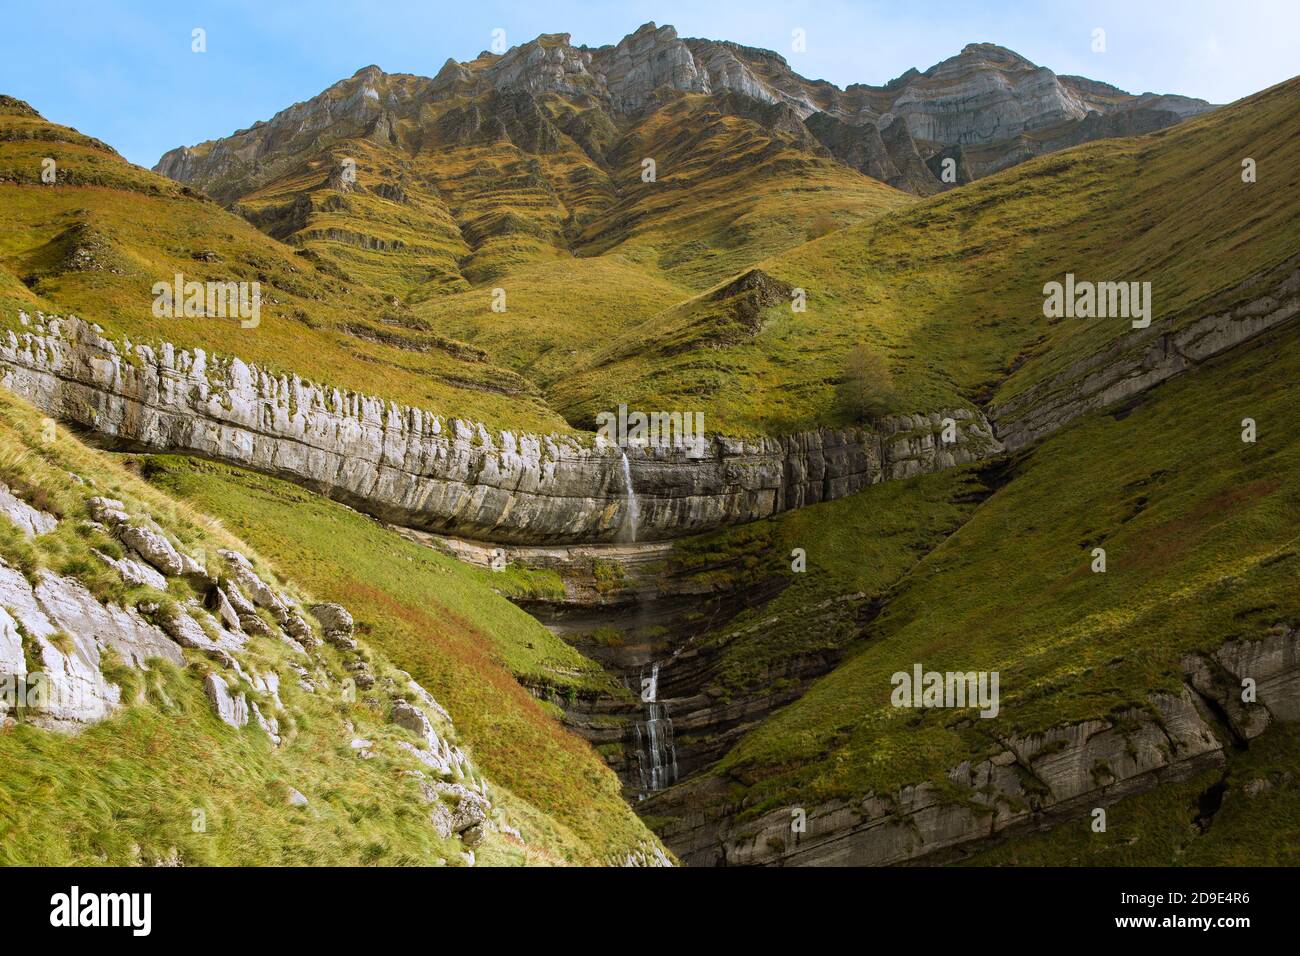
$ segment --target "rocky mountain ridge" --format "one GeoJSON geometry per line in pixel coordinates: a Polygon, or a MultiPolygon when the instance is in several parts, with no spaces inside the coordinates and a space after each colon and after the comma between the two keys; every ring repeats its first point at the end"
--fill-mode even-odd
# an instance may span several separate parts
{"type": "Polygon", "coordinates": [[[842,162],[907,191],[928,194],[1054,149],[1126,130],[1147,132],[1213,108],[1204,101],[1176,95],[1131,94],[1087,78],[1059,75],[995,44],[977,43],[922,72],[913,69],[880,87],[854,83],[844,89],[798,75],[781,54],[723,41],[680,38],[672,26],[650,22],[611,46],[573,46],[569,34],[545,34],[498,55],[486,51],[470,62],[447,61],[433,78],[385,73],[370,65],[311,99],[221,140],[171,150],[161,157],[154,171],[201,187],[226,202],[263,184],[286,159],[307,147],[357,137],[419,151],[447,133],[446,120],[470,101],[485,119],[469,127],[486,142],[505,136],[528,152],[546,152],[557,137],[575,142],[602,165],[609,165],[607,149],[633,118],[653,111],[673,96],[701,94],[723,103],[732,95],[776,108],[762,123],[769,128],[795,128],[842,162]],[[548,96],[560,97],[584,111],[574,123],[551,128],[540,140],[511,128],[523,103],[529,113],[548,96]],[[942,177],[942,160],[953,159],[957,180],[942,177]],[[402,119],[413,123],[415,131],[400,129],[402,119]]]}

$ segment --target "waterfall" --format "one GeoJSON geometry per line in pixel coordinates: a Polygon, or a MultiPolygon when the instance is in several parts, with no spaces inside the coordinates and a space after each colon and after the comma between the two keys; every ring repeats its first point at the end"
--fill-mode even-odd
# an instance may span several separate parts
{"type": "Polygon", "coordinates": [[[632,481],[629,462],[626,452],[622,452],[622,468],[626,492],[627,512],[625,531],[629,536],[631,542],[636,542],[638,523],[638,505],[632,481]]]}
{"type": "Polygon", "coordinates": [[[673,726],[666,705],[657,702],[657,688],[660,664],[655,661],[651,666],[651,674],[647,679],[641,671],[641,696],[646,705],[646,719],[635,723],[635,732],[639,766],[639,781],[643,795],[663,789],[676,781],[678,770],[673,739],[673,726]]]}
{"type": "MultiPolygon", "coordinates": [[[[643,668],[639,675],[639,695],[646,708],[645,719],[634,722],[640,788],[642,798],[649,793],[661,790],[677,781],[678,771],[673,736],[673,725],[665,705],[658,702],[658,684],[660,665],[656,660],[651,665],[648,679],[643,668]]],[[[626,495],[626,514],[620,539],[635,543],[638,529],[639,510],[627,454],[625,450],[620,455],[626,495]]]]}

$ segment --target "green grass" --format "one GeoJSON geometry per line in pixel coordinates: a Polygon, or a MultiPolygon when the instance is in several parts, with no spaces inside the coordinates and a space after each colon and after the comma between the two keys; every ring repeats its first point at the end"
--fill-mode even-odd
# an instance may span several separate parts
{"type": "Polygon", "coordinates": [[[759,334],[723,349],[708,341],[684,352],[660,347],[680,334],[680,314],[667,308],[628,334],[641,347],[612,350],[604,343],[575,357],[572,374],[552,389],[551,400],[573,422],[576,410],[630,407],[703,409],[709,428],[737,434],[761,434],[845,422],[833,392],[848,352],[861,342],[882,353],[891,369],[901,410],[918,411],[1004,399],[1131,330],[1128,320],[1044,319],[1042,285],[1071,271],[1081,278],[1152,281],[1156,319],[1173,316],[1183,323],[1235,303],[1244,293],[1226,294],[1248,278],[1294,257],[1294,198],[1300,183],[1300,143],[1290,132],[1300,120],[1300,80],[1293,80],[1232,106],[1145,137],[1097,142],[1036,159],[950,192],[886,212],[757,262],[771,277],[807,291],[806,313],[781,304],[767,309],[759,334]],[[1240,160],[1249,155],[1272,171],[1253,185],[1240,182],[1240,160]]]}
{"type": "Polygon", "coordinates": [[[703,650],[715,645],[721,651],[711,678],[722,695],[753,694],[766,688],[770,673],[803,656],[838,653],[859,635],[862,618],[874,602],[883,601],[912,566],[962,524],[986,490],[977,468],[967,467],[932,475],[874,485],[846,498],[788,512],[767,520],[678,542],[669,561],[696,580],[719,591],[781,588],[776,596],[692,641],[703,650]],[[806,571],[793,571],[794,549],[805,551],[806,571]]]}
{"type": "Polygon", "coordinates": [[[991,736],[1030,732],[1140,706],[1150,692],[1179,686],[1179,657],[1300,620],[1300,600],[1293,586],[1300,547],[1300,446],[1288,424],[1296,398],[1297,334],[1293,330],[1166,385],[1130,413],[1093,415],[1034,450],[1017,465],[1014,478],[913,569],[853,654],[798,701],[769,718],[722,759],[718,771],[741,783],[752,812],[787,803],[892,791],[903,784],[942,779],[944,769],[998,749],[991,736]],[[1001,672],[1001,713],[995,721],[969,720],[967,711],[902,711],[889,706],[890,676],[919,662],[928,669],[1001,672]],[[1261,424],[1261,440],[1253,445],[1240,441],[1240,421],[1249,415],[1261,424]],[[1092,547],[1107,551],[1107,573],[1091,573],[1092,547]]]}
{"type": "MultiPolygon", "coordinates": [[[[383,757],[360,762],[348,746],[334,702],[289,689],[283,694],[296,713],[295,737],[278,751],[261,732],[250,727],[237,731],[217,721],[195,675],[157,660],[139,679],[139,698],[121,714],[70,737],[22,725],[0,734],[0,863],[7,865],[127,865],[180,859],[186,865],[330,865],[461,864],[459,841],[439,839],[427,822],[414,782],[383,757]],[[309,796],[309,807],[289,806],[287,799],[290,786],[309,796]],[[201,814],[203,832],[195,832],[197,814],[201,814]]],[[[347,713],[359,728],[382,725],[383,717],[358,706],[347,713]]]]}
{"type": "MultiPolygon", "coordinates": [[[[340,127],[337,140],[302,145],[296,162],[240,171],[212,186],[278,235],[274,211],[305,199],[311,208],[283,246],[217,207],[31,116],[3,115],[4,125],[56,139],[0,142],[0,163],[18,184],[0,190],[0,262],[11,275],[0,282],[0,302],[15,309],[29,299],[95,316],[117,331],[223,351],[311,378],[511,429],[564,430],[616,406],[704,411],[709,431],[763,435],[847,422],[834,394],[848,352],[861,343],[882,352],[894,376],[900,410],[919,411],[1005,400],[1129,330],[1127,320],[1045,320],[1042,285],[1062,277],[1152,281],[1156,315],[1184,322],[1237,302],[1240,282],[1283,264],[1295,251],[1289,236],[1300,165],[1295,137],[1300,80],[1146,137],[1096,142],[1035,160],[921,202],[844,168],[697,96],[682,96],[622,131],[583,126],[573,105],[546,96],[515,135],[523,141],[547,125],[601,141],[599,162],[564,131],[553,151],[439,140],[434,116],[399,116],[397,144],[379,144],[340,127]],[[146,308],[148,284],[176,270],[201,278],[258,273],[273,290],[262,329],[242,330],[234,322],[152,319],[146,308]],[[692,302],[692,296],[754,265],[807,294],[807,312],[769,306],[756,331],[706,334],[725,320],[692,302]],[[100,269],[69,270],[64,262],[76,227],[102,243],[100,269]],[[36,185],[40,155],[54,149],[77,178],[56,188],[36,185]],[[345,153],[358,162],[358,189],[341,193],[328,186],[329,171],[345,153]],[[1240,159],[1248,154],[1260,164],[1258,183],[1240,183],[1240,159]],[[639,180],[644,155],[658,163],[658,183],[639,180]],[[493,288],[506,290],[507,312],[491,311],[493,288]],[[191,258],[206,249],[222,257],[215,266],[191,258]],[[844,227],[809,242],[830,223],[844,227]]],[[[393,76],[375,81],[409,91],[423,80],[393,76]]],[[[471,104],[452,99],[439,109],[467,109],[471,104]]]]}
{"type": "MultiPolygon", "coordinates": [[[[488,777],[494,802],[525,835],[526,847],[494,834],[481,849],[480,860],[495,863],[604,863],[651,838],[619,796],[617,780],[586,743],[565,732],[517,682],[512,671],[563,696],[610,687],[603,673],[489,588],[493,577],[415,545],[348,510],[291,486],[217,466],[174,459],[129,459],[125,462],[84,446],[60,427],[47,442],[39,412],[0,389],[0,478],[23,499],[60,517],[58,530],[28,542],[8,521],[0,521],[0,557],[33,578],[40,569],[77,577],[105,603],[180,603],[197,595],[184,579],[170,579],[166,593],[125,586],[91,554],[92,547],[118,556],[118,544],[90,526],[87,499],[100,494],[122,499],[131,513],[150,515],[192,553],[214,560],[217,549],[233,546],[264,569],[278,569],[284,591],[303,604],[332,598],[349,606],[378,677],[400,679],[391,666],[398,660],[452,712],[458,742],[488,777]],[[142,469],[158,484],[141,481],[142,469]]],[[[79,865],[179,858],[188,864],[460,863],[459,844],[436,839],[404,766],[377,747],[374,760],[359,761],[348,746],[347,720],[357,735],[390,744],[407,734],[388,722],[385,700],[346,703],[281,682],[283,746],[277,749],[256,729],[236,731],[217,721],[203,695],[200,679],[212,665],[196,651],[186,651],[184,668],[158,662],[146,673],[106,664],[106,676],[124,688],[125,710],[71,738],[21,724],[0,732],[0,862],[79,865]],[[289,786],[309,796],[307,811],[285,805],[289,786]],[[206,833],[191,830],[191,810],[206,812],[206,833]]],[[[241,657],[261,670],[281,664],[287,651],[277,640],[256,638],[241,657]]],[[[335,681],[347,676],[341,661],[326,648],[335,681]]],[[[517,571],[520,586],[544,584],[517,571]]]]}
{"type": "MultiPolygon", "coordinates": [[[[351,610],[367,643],[413,675],[448,708],[486,774],[572,832],[598,858],[636,843],[642,827],[620,797],[618,782],[587,743],[567,732],[520,682],[570,698],[598,692],[626,694],[596,666],[491,589],[501,575],[464,565],[435,551],[410,542],[358,513],[287,483],[216,464],[172,457],[142,458],[141,472],[168,492],[213,515],[323,599],[340,602],[351,610]]],[[[589,861],[594,857],[574,854],[574,860],[589,861]]]]}
{"type": "Polygon", "coordinates": [[[267,369],[423,407],[435,412],[543,432],[567,430],[562,418],[544,405],[532,384],[470,349],[435,346],[416,328],[409,339],[401,333],[414,318],[384,292],[316,263],[186,187],[126,163],[110,151],[65,128],[0,108],[0,330],[18,327],[18,310],[74,313],[103,325],[110,334],[141,342],[169,341],[179,346],[237,356],[267,369]],[[178,274],[197,281],[260,281],[264,300],[258,327],[244,329],[235,318],[154,318],[151,287],[178,274]],[[48,155],[70,178],[56,186],[40,184],[41,160],[48,155]],[[26,139],[32,127],[44,138],[26,139]]]}
{"type": "Polygon", "coordinates": [[[319,556],[336,550],[337,554],[329,569],[355,591],[400,595],[404,607],[423,609],[429,616],[448,621],[450,629],[474,628],[489,640],[493,656],[523,682],[571,693],[610,689],[610,682],[598,668],[493,589],[502,584],[513,590],[537,590],[537,574],[518,570],[495,573],[463,563],[430,548],[406,540],[369,517],[286,482],[221,464],[173,456],[149,456],[135,460],[144,478],[206,512],[218,515],[225,527],[249,540],[264,537],[269,543],[295,526],[293,537],[280,546],[282,559],[310,569],[320,568],[319,556]]]}
{"type": "MultiPolygon", "coordinates": [[[[0,733],[0,863],[36,865],[117,865],[175,859],[191,864],[461,863],[458,844],[438,839],[427,824],[411,782],[383,756],[362,766],[346,745],[345,719],[377,738],[395,733],[382,711],[302,692],[289,680],[282,685],[284,746],[277,751],[259,729],[234,730],[218,721],[202,693],[201,678],[212,666],[197,652],[186,651],[186,667],[155,660],[145,673],[109,661],[104,676],[123,688],[124,711],[71,737],[19,723],[0,733]],[[309,811],[287,806],[289,786],[309,795],[309,811]],[[193,830],[195,809],[207,817],[203,833],[193,830]]],[[[90,450],[60,429],[46,442],[40,414],[8,393],[0,391],[0,479],[30,504],[59,516],[58,530],[27,542],[8,521],[0,521],[0,557],[32,578],[42,569],[77,578],[103,601],[129,606],[147,600],[165,605],[196,597],[186,582],[173,578],[166,593],[127,585],[91,555],[92,548],[120,557],[120,545],[88,524],[87,498],[100,494],[121,498],[132,512],[150,514],[194,554],[228,546],[254,552],[194,510],[157,492],[101,453],[90,450]]],[[[278,641],[251,640],[244,662],[273,668],[286,653],[278,641]]]]}

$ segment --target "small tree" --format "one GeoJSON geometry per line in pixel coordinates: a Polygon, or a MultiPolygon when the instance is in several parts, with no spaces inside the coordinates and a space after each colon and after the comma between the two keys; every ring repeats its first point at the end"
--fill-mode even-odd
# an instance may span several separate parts
{"type": "Polygon", "coordinates": [[[884,359],[865,345],[858,345],[849,352],[845,360],[844,371],[837,387],[837,396],[839,407],[853,422],[863,422],[885,415],[892,409],[895,399],[895,393],[890,373],[884,359]]]}

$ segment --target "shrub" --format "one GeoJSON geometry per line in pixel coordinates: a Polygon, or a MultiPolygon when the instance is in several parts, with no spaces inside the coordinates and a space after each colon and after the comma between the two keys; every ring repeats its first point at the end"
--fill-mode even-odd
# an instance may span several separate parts
{"type": "Polygon", "coordinates": [[[895,399],[895,393],[890,373],[884,359],[877,353],[860,344],[850,351],[845,360],[844,370],[837,387],[837,403],[840,410],[856,423],[880,417],[892,410],[895,399]]]}

